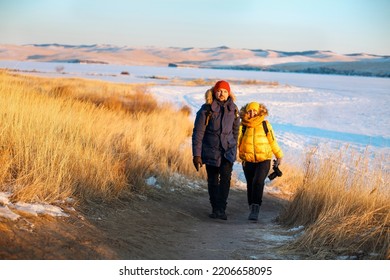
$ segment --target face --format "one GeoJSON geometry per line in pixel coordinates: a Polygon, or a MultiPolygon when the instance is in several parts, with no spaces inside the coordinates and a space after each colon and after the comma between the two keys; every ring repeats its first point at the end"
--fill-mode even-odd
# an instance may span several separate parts
{"type": "Polygon", "coordinates": [[[252,109],[253,110],[249,110],[247,113],[250,119],[251,118],[255,117],[259,114],[258,113],[257,111],[252,109]]]}
{"type": "Polygon", "coordinates": [[[218,89],[214,94],[216,99],[223,102],[227,100],[229,96],[229,92],[225,89],[218,89]]]}

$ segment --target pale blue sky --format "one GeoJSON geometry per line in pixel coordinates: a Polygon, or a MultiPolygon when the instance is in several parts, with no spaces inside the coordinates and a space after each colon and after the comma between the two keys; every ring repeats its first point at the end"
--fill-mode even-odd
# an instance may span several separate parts
{"type": "Polygon", "coordinates": [[[214,47],[223,45],[234,48],[269,49],[284,51],[329,50],[340,53],[352,53],[363,52],[375,54],[390,55],[390,0],[234,0],[126,0],[0,0],[0,44],[21,44],[44,43],[77,44],[110,44],[135,47],[149,46],[166,47],[214,47]]]}

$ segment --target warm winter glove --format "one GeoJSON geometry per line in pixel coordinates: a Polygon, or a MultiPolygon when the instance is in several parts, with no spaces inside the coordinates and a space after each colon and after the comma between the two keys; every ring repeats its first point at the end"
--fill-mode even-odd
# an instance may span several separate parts
{"type": "Polygon", "coordinates": [[[203,164],[200,156],[194,156],[193,159],[193,163],[197,171],[199,171],[199,168],[202,167],[203,164]]]}

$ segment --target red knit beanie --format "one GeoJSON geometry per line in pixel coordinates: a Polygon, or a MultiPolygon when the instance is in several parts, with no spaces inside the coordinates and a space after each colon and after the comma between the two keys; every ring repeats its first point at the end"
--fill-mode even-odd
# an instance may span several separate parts
{"type": "Polygon", "coordinates": [[[221,89],[226,89],[230,95],[230,86],[228,82],[221,80],[222,81],[218,81],[215,85],[213,89],[214,93],[218,90],[221,89]]]}

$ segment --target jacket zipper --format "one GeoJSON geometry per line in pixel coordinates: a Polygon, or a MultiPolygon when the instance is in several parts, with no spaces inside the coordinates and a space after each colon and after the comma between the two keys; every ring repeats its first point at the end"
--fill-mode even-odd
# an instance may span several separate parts
{"type": "Polygon", "coordinates": [[[253,130],[253,150],[254,158],[254,162],[256,162],[256,158],[255,145],[255,131],[256,127],[254,127],[253,130]]]}

